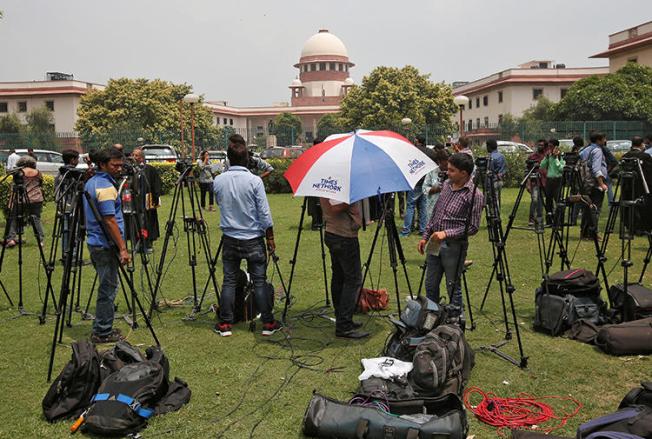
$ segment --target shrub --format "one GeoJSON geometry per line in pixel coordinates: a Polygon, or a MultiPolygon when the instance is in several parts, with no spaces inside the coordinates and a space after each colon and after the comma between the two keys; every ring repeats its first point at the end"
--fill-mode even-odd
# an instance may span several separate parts
{"type": "Polygon", "coordinates": [[[160,175],[162,182],[162,195],[165,195],[173,191],[176,182],[179,176],[178,172],[175,168],[175,164],[169,163],[151,163],[152,166],[157,169],[160,175]]]}
{"type": "Polygon", "coordinates": [[[274,170],[268,177],[264,179],[266,193],[291,193],[291,187],[283,175],[292,162],[292,159],[284,159],[277,158],[267,160],[274,169],[274,170]]]}

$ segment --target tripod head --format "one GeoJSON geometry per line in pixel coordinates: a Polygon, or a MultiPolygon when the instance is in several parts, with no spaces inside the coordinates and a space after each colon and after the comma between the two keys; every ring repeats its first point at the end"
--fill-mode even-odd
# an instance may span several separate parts
{"type": "Polygon", "coordinates": [[[10,175],[11,177],[12,175],[14,184],[19,185],[25,184],[24,183],[24,173],[23,169],[26,168],[24,166],[20,167],[17,167],[11,170],[12,171],[7,171],[6,175],[1,179],[0,178],[0,183],[4,182],[10,175]]]}

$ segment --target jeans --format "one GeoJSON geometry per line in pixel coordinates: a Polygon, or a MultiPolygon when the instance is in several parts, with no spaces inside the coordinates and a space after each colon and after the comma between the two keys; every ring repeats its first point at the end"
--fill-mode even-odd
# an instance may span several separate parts
{"type": "Polygon", "coordinates": [[[221,322],[233,323],[234,318],[233,311],[236,291],[237,277],[242,259],[247,260],[247,269],[253,282],[256,306],[261,315],[262,323],[274,323],[273,312],[266,287],[267,254],[263,237],[246,240],[241,240],[224,235],[223,240],[222,258],[223,266],[223,287],[220,302],[219,317],[221,322]]]}
{"type": "MultiPolygon", "coordinates": [[[[44,240],[44,233],[41,221],[40,219],[43,205],[43,203],[31,203],[26,205],[23,212],[24,216],[23,217],[24,221],[23,234],[28,229],[32,230],[31,224],[29,221],[29,217],[33,218],[36,229],[37,236],[36,237],[40,242],[44,240]]],[[[18,226],[17,223],[18,218],[14,217],[10,219],[10,228],[7,236],[7,240],[16,240],[18,226]]],[[[19,210],[22,207],[18,206],[19,210]]]]}
{"type": "Polygon", "coordinates": [[[592,188],[590,195],[592,202],[595,206],[594,210],[585,205],[582,205],[583,210],[582,214],[581,231],[581,237],[586,238],[592,238],[597,231],[600,211],[605,194],[606,193],[597,188],[592,188]]]}
{"type": "Polygon", "coordinates": [[[205,208],[206,204],[205,202],[206,200],[206,195],[208,192],[209,201],[209,205],[212,206],[214,205],[214,201],[213,184],[211,183],[204,183],[200,182],[199,185],[200,187],[201,199],[200,203],[202,208],[205,208]]]}
{"type": "Polygon", "coordinates": [[[548,178],[546,184],[545,190],[546,206],[546,210],[548,213],[548,218],[547,222],[549,225],[552,221],[551,220],[555,213],[556,204],[561,186],[561,176],[556,178],[548,178]]]}
{"type": "Polygon", "coordinates": [[[115,250],[92,246],[88,246],[91,259],[98,276],[98,284],[95,319],[93,325],[93,333],[99,336],[105,336],[111,334],[114,317],[114,302],[118,289],[119,284],[118,265],[119,263],[115,255],[115,250]]]}
{"type": "Polygon", "coordinates": [[[426,198],[421,189],[421,188],[406,192],[407,199],[407,203],[404,220],[404,224],[400,234],[404,236],[410,235],[414,218],[415,210],[418,206],[419,216],[418,227],[420,235],[424,233],[427,224],[428,218],[427,219],[426,198]]]}
{"type": "Polygon", "coordinates": [[[353,329],[353,317],[359,292],[362,285],[362,278],[359,243],[358,238],[347,238],[325,232],[325,241],[331,256],[332,275],[331,284],[331,293],[336,319],[336,332],[345,332],[353,329]]]}
{"type": "Polygon", "coordinates": [[[531,199],[529,215],[529,222],[535,222],[535,219],[541,218],[543,214],[543,201],[541,198],[541,187],[534,185],[531,190],[531,199]]]}
{"type": "Polygon", "coordinates": [[[437,303],[440,301],[440,285],[442,277],[445,275],[446,279],[446,288],[451,304],[458,306],[460,310],[463,310],[463,306],[461,284],[461,278],[464,262],[468,247],[468,241],[450,240],[444,240],[441,245],[438,256],[432,255],[427,255],[427,262],[425,282],[426,293],[427,297],[437,303]],[[457,288],[453,292],[453,287],[457,282],[457,288]],[[454,278],[457,274],[457,280],[454,278]]]}

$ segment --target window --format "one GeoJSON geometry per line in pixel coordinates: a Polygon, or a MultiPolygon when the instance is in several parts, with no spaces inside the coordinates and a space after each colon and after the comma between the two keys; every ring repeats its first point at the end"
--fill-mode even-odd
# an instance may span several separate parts
{"type": "Polygon", "coordinates": [[[317,69],[317,65],[313,63],[314,64],[310,64],[310,70],[312,71],[316,71],[317,69]]]}
{"type": "Polygon", "coordinates": [[[344,67],[343,64],[339,63],[338,64],[338,70],[340,71],[344,71],[344,67]]]}
{"type": "Polygon", "coordinates": [[[6,113],[8,110],[8,106],[7,102],[0,102],[0,113],[6,113]]]}
{"type": "Polygon", "coordinates": [[[473,122],[471,118],[469,121],[468,119],[468,131],[472,131],[473,127],[473,122]]]}
{"type": "Polygon", "coordinates": [[[229,119],[229,125],[231,125],[232,127],[233,123],[233,119],[229,119]]]}
{"type": "Polygon", "coordinates": [[[24,113],[22,112],[27,112],[27,102],[25,101],[19,101],[18,104],[18,112],[24,113]]]}
{"type": "Polygon", "coordinates": [[[473,108],[473,101],[471,98],[469,101],[469,110],[473,108]]]}
{"type": "Polygon", "coordinates": [[[503,102],[503,93],[504,92],[500,91],[498,93],[498,102],[501,103],[503,102]]]}
{"type": "Polygon", "coordinates": [[[564,88],[563,87],[560,91],[560,94],[562,100],[567,94],[568,92],[568,89],[564,88]]]}
{"type": "Polygon", "coordinates": [[[483,104],[484,106],[488,106],[488,96],[484,96],[483,99],[483,104]]]}
{"type": "Polygon", "coordinates": [[[330,63],[330,70],[335,71],[336,69],[336,63],[330,63]]]}
{"type": "Polygon", "coordinates": [[[220,124],[220,119],[221,118],[217,117],[215,119],[215,124],[218,125],[220,124]]]}
{"type": "Polygon", "coordinates": [[[478,96],[476,99],[476,107],[479,108],[480,106],[480,99],[478,96]]]}
{"type": "Polygon", "coordinates": [[[484,119],[484,127],[487,128],[489,127],[489,119],[490,118],[486,117],[484,119]]]}
{"type": "Polygon", "coordinates": [[[503,120],[503,116],[504,115],[500,114],[498,116],[498,123],[501,124],[503,120]]]}
{"type": "Polygon", "coordinates": [[[480,128],[480,120],[478,117],[476,120],[476,128],[480,128]]]}
{"type": "Polygon", "coordinates": [[[54,111],[54,101],[45,101],[45,105],[48,110],[50,111],[54,111]]]}
{"type": "Polygon", "coordinates": [[[319,64],[319,70],[324,71],[326,70],[326,63],[322,63],[324,62],[320,63],[319,64]]]}
{"type": "Polygon", "coordinates": [[[629,63],[637,63],[637,57],[630,57],[632,58],[628,58],[627,61],[629,63]]]}
{"type": "Polygon", "coordinates": [[[223,118],[223,124],[226,125],[227,123],[227,118],[223,118]]]}
{"type": "Polygon", "coordinates": [[[533,95],[532,93],[533,99],[534,100],[536,100],[543,95],[543,89],[541,88],[537,88],[533,89],[533,95]]]}

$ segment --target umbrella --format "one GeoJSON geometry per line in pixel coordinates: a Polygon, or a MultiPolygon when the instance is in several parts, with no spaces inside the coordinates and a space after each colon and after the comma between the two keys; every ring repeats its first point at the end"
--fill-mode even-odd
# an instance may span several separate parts
{"type": "Polygon", "coordinates": [[[391,131],[379,131],[357,130],[356,132],[329,136],[325,141],[310,148],[294,161],[284,174],[290,185],[295,196],[310,196],[323,197],[351,204],[359,200],[383,193],[411,190],[422,177],[435,168],[434,162],[423,152],[402,136],[391,131]]]}

